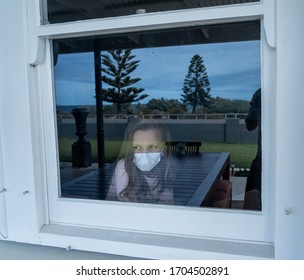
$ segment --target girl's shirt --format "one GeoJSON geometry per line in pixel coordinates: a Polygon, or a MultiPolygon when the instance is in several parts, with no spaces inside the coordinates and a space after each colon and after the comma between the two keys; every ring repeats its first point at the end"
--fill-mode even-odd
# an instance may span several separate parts
{"type": "MultiPolygon", "coordinates": [[[[138,170],[138,172],[142,172],[143,177],[145,181],[145,189],[142,195],[139,194],[136,202],[143,202],[161,204],[174,204],[173,189],[161,186],[159,178],[155,176],[151,175],[151,172],[143,172],[138,170]]],[[[129,181],[129,176],[126,170],[125,165],[125,159],[122,159],[117,162],[114,173],[111,180],[111,184],[107,196],[106,200],[113,200],[126,201],[130,202],[133,201],[129,198],[129,194],[126,189],[128,185],[129,181]]]]}

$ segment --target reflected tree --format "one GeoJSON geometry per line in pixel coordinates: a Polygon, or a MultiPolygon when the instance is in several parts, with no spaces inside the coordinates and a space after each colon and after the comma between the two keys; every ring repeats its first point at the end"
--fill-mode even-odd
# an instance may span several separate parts
{"type": "Polygon", "coordinates": [[[208,107],[211,102],[210,87],[209,79],[207,72],[203,59],[200,55],[196,54],[192,58],[189,65],[188,72],[185,78],[183,88],[182,87],[183,92],[181,100],[186,106],[192,106],[192,113],[195,113],[198,106],[208,107]]]}
{"type": "Polygon", "coordinates": [[[168,99],[162,98],[158,99],[154,98],[150,100],[149,101],[145,106],[147,113],[152,113],[157,112],[173,114],[182,114],[185,110],[185,109],[181,103],[176,99],[168,99]]]}
{"type": "Polygon", "coordinates": [[[129,50],[116,50],[108,51],[101,55],[102,59],[102,81],[108,85],[103,87],[102,92],[103,97],[103,101],[107,102],[112,103],[116,106],[117,114],[121,113],[122,108],[122,104],[136,102],[145,98],[149,95],[140,93],[144,91],[144,88],[139,88],[134,86],[137,82],[141,80],[140,78],[133,78],[129,75],[138,67],[140,61],[135,59],[135,55],[132,55],[132,50],[128,49],[129,50]]]}

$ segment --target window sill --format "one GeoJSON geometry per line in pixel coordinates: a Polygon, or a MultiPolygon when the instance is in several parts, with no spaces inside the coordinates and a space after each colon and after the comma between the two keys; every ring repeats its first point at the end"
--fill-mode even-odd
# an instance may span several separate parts
{"type": "Polygon", "coordinates": [[[62,225],[47,225],[42,228],[40,234],[40,238],[43,245],[62,247],[69,249],[81,250],[140,258],[157,259],[274,259],[274,248],[272,243],[256,243],[243,241],[227,240],[216,240],[187,236],[179,236],[149,233],[133,232],[109,229],[91,228],[62,225]]]}

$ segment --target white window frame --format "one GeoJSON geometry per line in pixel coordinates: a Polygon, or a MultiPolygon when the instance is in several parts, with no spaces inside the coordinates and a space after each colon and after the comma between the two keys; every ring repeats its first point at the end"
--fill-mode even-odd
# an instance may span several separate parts
{"type": "MultiPolygon", "coordinates": [[[[35,20],[29,23],[32,30],[29,40],[29,46],[31,64],[35,66],[35,74],[38,82],[36,86],[36,102],[31,104],[41,117],[42,121],[32,119],[32,125],[35,135],[39,135],[42,151],[40,161],[36,163],[39,170],[46,170],[45,178],[41,178],[41,183],[46,188],[36,187],[37,197],[44,197],[44,210],[47,214],[40,221],[40,225],[50,225],[43,227],[40,238],[46,240],[50,233],[55,234],[53,225],[72,226],[76,231],[81,228],[119,231],[123,232],[159,234],[169,236],[232,240],[255,242],[270,244],[274,241],[273,223],[274,207],[274,186],[275,182],[274,161],[275,147],[274,143],[275,129],[275,106],[270,105],[275,102],[275,71],[268,71],[275,62],[275,0],[268,0],[254,3],[204,8],[135,15],[116,18],[97,19],[67,23],[46,25],[36,25],[35,20]],[[262,178],[263,192],[262,202],[263,208],[262,212],[254,211],[230,210],[173,206],[165,206],[79,199],[60,198],[58,194],[60,189],[58,159],[57,135],[56,128],[56,112],[55,108],[51,50],[51,39],[69,38],[84,36],[112,34],[135,31],[145,31],[155,29],[163,29],[243,21],[261,19],[262,88],[267,94],[262,94],[263,125],[262,123],[263,139],[262,145],[263,151],[263,174],[268,174],[262,178]]],[[[28,12],[34,14],[37,20],[37,0],[36,5],[32,4],[28,6],[28,12]]]]}

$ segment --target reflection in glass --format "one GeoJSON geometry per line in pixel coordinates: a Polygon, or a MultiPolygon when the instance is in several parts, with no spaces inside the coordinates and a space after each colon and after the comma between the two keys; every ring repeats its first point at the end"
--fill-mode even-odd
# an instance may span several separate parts
{"type": "Polygon", "coordinates": [[[246,184],[245,192],[244,205],[244,209],[261,210],[261,194],[262,190],[261,187],[262,161],[261,135],[261,87],[253,95],[250,104],[250,108],[245,120],[246,124],[247,131],[252,131],[258,128],[258,142],[257,153],[251,164],[246,184]]]}
{"type": "Polygon", "coordinates": [[[95,199],[106,199],[146,203],[173,204],[177,205],[243,208],[245,189],[248,174],[257,149],[258,129],[247,131],[245,120],[248,113],[253,92],[261,87],[260,52],[260,28],[259,21],[244,22],[168,30],[141,32],[120,35],[54,40],[54,70],[56,93],[58,134],[61,183],[61,196],[95,199]],[[166,137],[160,136],[161,141],[149,144],[149,154],[142,145],[134,142],[132,137],[123,138],[133,120],[156,126],[166,130],[166,137]],[[76,123],[75,111],[86,113],[85,124],[81,139],[89,143],[89,150],[79,146],[80,159],[90,158],[90,164],[76,165],[72,147],[79,141],[79,133],[76,123]],[[122,175],[119,167],[131,176],[122,175]],[[146,172],[150,175],[139,176],[140,172],[146,172]]]}
{"type": "Polygon", "coordinates": [[[259,2],[261,0],[196,0],[198,1],[180,0],[122,0],[118,1],[112,0],[108,1],[92,0],[73,1],[67,0],[47,0],[47,6],[48,22],[53,23],[59,23],[80,20],[99,18],[123,16],[146,13],[150,13],[174,10],[189,9],[205,7],[236,4],[255,2],[259,2]]]}
{"type": "Polygon", "coordinates": [[[174,175],[173,160],[169,152],[166,152],[165,143],[170,140],[168,131],[163,124],[161,127],[157,122],[147,121],[140,119],[135,119],[128,124],[125,134],[121,156],[122,157],[116,164],[109,191],[107,195],[107,199],[134,202],[139,202],[165,204],[174,204],[173,187],[172,181],[174,180],[174,175]]]}

